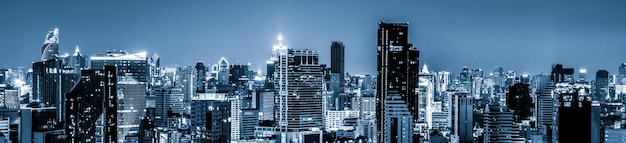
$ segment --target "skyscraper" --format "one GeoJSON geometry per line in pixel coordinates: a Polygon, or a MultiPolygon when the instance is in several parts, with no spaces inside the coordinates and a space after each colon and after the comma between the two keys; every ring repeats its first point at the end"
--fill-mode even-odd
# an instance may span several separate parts
{"type": "Polygon", "coordinates": [[[54,59],[56,59],[58,54],[59,35],[59,31],[56,27],[53,31],[49,31],[45,38],[44,44],[43,44],[42,48],[41,61],[46,61],[54,59]]]}
{"type": "Polygon", "coordinates": [[[32,65],[33,74],[32,81],[33,81],[32,86],[33,96],[34,100],[42,103],[48,107],[56,107],[56,121],[62,123],[64,122],[65,104],[65,95],[74,84],[76,82],[77,76],[72,67],[68,68],[64,68],[64,64],[68,61],[63,61],[65,58],[58,57],[58,46],[59,42],[58,35],[59,31],[55,27],[55,30],[48,33],[42,47],[42,54],[41,61],[35,62],[32,65]]]}
{"type": "Polygon", "coordinates": [[[387,118],[388,115],[393,113],[389,113],[386,106],[388,101],[395,98],[388,98],[392,93],[400,98],[401,104],[405,104],[408,109],[410,121],[418,118],[418,111],[417,107],[419,98],[416,92],[418,85],[419,57],[419,51],[408,42],[408,23],[390,23],[380,22],[378,30],[377,75],[377,109],[376,116],[377,122],[378,142],[413,142],[410,140],[395,140],[397,136],[415,136],[410,132],[395,132],[401,130],[399,126],[391,126],[386,124],[393,125],[392,121],[399,121],[399,118],[387,118]],[[400,135],[393,135],[393,133],[403,133],[400,135]]]}
{"type": "Polygon", "coordinates": [[[619,67],[618,70],[619,76],[618,81],[617,83],[621,85],[626,85],[626,63],[622,63],[619,67]]]}
{"type": "Polygon", "coordinates": [[[98,54],[94,56],[90,57],[91,63],[91,69],[104,69],[105,66],[117,66],[118,70],[118,76],[128,76],[133,78],[139,82],[146,83],[149,77],[149,73],[148,68],[149,64],[147,62],[147,53],[145,52],[133,53],[129,53],[125,51],[109,51],[104,54],[98,54]]]}
{"type": "Polygon", "coordinates": [[[81,79],[77,85],[67,94],[67,114],[65,114],[67,119],[66,128],[66,132],[68,137],[68,141],[72,143],[83,142],[96,142],[96,134],[97,130],[96,125],[96,121],[102,116],[104,116],[108,127],[102,132],[105,136],[105,142],[117,142],[117,116],[116,109],[109,109],[117,106],[116,101],[117,100],[116,67],[108,66],[101,70],[83,70],[81,74],[81,79]]]}
{"type": "Polygon", "coordinates": [[[558,127],[554,130],[558,135],[556,139],[559,143],[574,142],[586,142],[593,143],[600,142],[599,133],[599,125],[600,121],[594,118],[599,116],[599,111],[592,112],[597,109],[592,108],[592,104],[589,95],[586,94],[591,90],[587,87],[573,87],[572,85],[565,83],[556,84],[555,95],[560,100],[557,114],[558,114],[556,119],[558,127]]]}
{"type": "Polygon", "coordinates": [[[339,87],[338,91],[334,91],[335,93],[339,93],[344,92],[344,88],[345,80],[344,78],[345,74],[345,68],[344,64],[345,62],[344,58],[345,52],[345,47],[341,41],[332,41],[331,48],[331,74],[335,74],[339,76],[339,87]]]}
{"type": "Polygon", "coordinates": [[[473,140],[473,103],[473,99],[469,93],[462,92],[458,92],[453,96],[454,100],[453,107],[454,108],[453,113],[454,118],[453,121],[454,124],[453,129],[454,130],[453,134],[458,135],[459,139],[459,143],[471,143],[473,140]]]}
{"type": "Polygon", "coordinates": [[[598,70],[596,73],[596,78],[594,84],[594,93],[593,100],[596,101],[605,101],[607,98],[609,94],[609,72],[606,70],[598,70]]]}
{"type": "Polygon", "coordinates": [[[196,86],[195,92],[198,93],[205,93],[206,85],[206,65],[205,67],[202,61],[198,61],[196,64],[195,68],[196,70],[196,82],[195,86],[196,86]]]}
{"type": "Polygon", "coordinates": [[[295,142],[299,143],[308,142],[321,142],[321,133],[323,126],[322,105],[322,96],[324,76],[322,71],[322,67],[319,63],[319,52],[306,49],[302,50],[288,49],[284,44],[280,36],[279,41],[274,47],[274,53],[276,61],[276,69],[274,74],[275,80],[275,103],[276,120],[278,118],[278,131],[281,142],[295,142]]]}
{"type": "Polygon", "coordinates": [[[200,95],[197,97],[193,97],[191,105],[191,131],[193,132],[192,141],[195,142],[221,143],[225,143],[230,142],[231,129],[231,124],[228,120],[231,116],[231,105],[230,101],[224,99],[224,95],[219,95],[213,94],[209,96],[200,95]]]}

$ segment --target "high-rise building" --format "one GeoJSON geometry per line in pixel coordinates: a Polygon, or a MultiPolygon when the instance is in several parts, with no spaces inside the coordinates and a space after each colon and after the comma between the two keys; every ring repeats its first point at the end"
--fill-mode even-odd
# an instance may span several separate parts
{"type": "Polygon", "coordinates": [[[274,75],[275,93],[275,119],[278,119],[277,132],[280,142],[294,142],[298,143],[311,142],[321,142],[323,126],[323,114],[322,93],[323,89],[324,75],[322,71],[322,67],[319,63],[319,52],[306,49],[302,50],[294,49],[287,49],[280,36],[278,42],[274,47],[274,58],[276,62],[276,67],[274,75]]]}
{"type": "Polygon", "coordinates": [[[598,70],[596,73],[596,78],[594,82],[594,93],[593,100],[596,101],[605,101],[605,99],[610,99],[609,94],[609,72],[606,70],[598,70]]]}
{"type": "Polygon", "coordinates": [[[96,142],[96,132],[99,132],[96,126],[96,122],[99,118],[104,116],[108,127],[101,133],[105,135],[105,142],[116,142],[118,133],[116,129],[117,127],[117,84],[116,67],[108,66],[103,70],[82,70],[81,75],[81,79],[78,83],[67,95],[67,114],[65,114],[67,121],[65,129],[68,137],[68,142],[74,143],[81,142],[96,142]]]}
{"type": "Polygon", "coordinates": [[[563,65],[559,64],[556,64],[552,66],[552,70],[550,78],[551,80],[549,81],[556,83],[560,83],[565,82],[569,83],[574,81],[574,69],[572,68],[563,68],[563,65]]]}
{"type": "Polygon", "coordinates": [[[598,111],[594,112],[594,108],[592,108],[592,103],[588,94],[591,90],[587,87],[572,87],[572,85],[565,83],[556,84],[555,94],[560,101],[558,108],[556,121],[558,126],[554,130],[558,135],[555,141],[562,143],[569,142],[580,142],[599,143],[601,139],[599,138],[600,128],[600,121],[594,118],[595,116],[599,118],[598,111]]]}
{"type": "Polygon", "coordinates": [[[56,120],[61,123],[65,122],[63,114],[65,113],[65,95],[69,90],[77,81],[77,75],[75,70],[74,72],[74,67],[65,68],[68,62],[67,58],[58,56],[58,47],[59,41],[58,37],[59,31],[55,27],[54,31],[50,31],[45,38],[42,50],[41,61],[35,62],[32,65],[33,76],[32,77],[32,88],[34,100],[44,104],[44,106],[53,107],[57,108],[56,120]]]}
{"type": "Polygon", "coordinates": [[[147,107],[154,108],[153,114],[155,115],[152,121],[156,126],[163,127],[166,123],[168,116],[168,110],[170,110],[174,113],[184,113],[183,103],[184,95],[181,88],[176,87],[164,86],[156,86],[151,92],[149,96],[147,97],[146,102],[147,107]]]}
{"type": "Polygon", "coordinates": [[[199,61],[196,64],[195,68],[196,70],[196,75],[195,92],[198,93],[205,93],[207,81],[206,76],[206,66],[204,66],[203,62],[199,61]]]}
{"type": "Polygon", "coordinates": [[[125,51],[118,51],[120,52],[113,51],[113,52],[109,51],[104,54],[98,54],[94,56],[90,57],[91,65],[91,69],[104,69],[105,66],[117,66],[118,70],[118,76],[129,76],[140,82],[144,83],[148,83],[149,73],[148,68],[149,64],[147,62],[147,52],[132,53],[132,54],[125,51]]]}
{"type": "Polygon", "coordinates": [[[224,95],[216,94],[212,94],[210,95],[200,95],[197,97],[192,98],[191,109],[191,117],[190,121],[191,125],[192,139],[193,142],[224,143],[230,142],[231,138],[231,124],[229,121],[231,114],[231,102],[225,99],[224,95]]]}
{"type": "MultiPolygon", "coordinates": [[[[416,92],[418,85],[419,57],[419,51],[408,42],[408,23],[390,23],[380,22],[378,30],[377,75],[377,108],[376,116],[377,122],[378,142],[412,142],[415,137],[410,129],[408,132],[401,132],[401,126],[393,126],[399,121],[405,119],[414,120],[418,118],[418,96],[416,92]],[[399,101],[389,101],[389,99],[401,99],[399,104],[404,104],[410,116],[404,117],[396,117],[388,118],[387,116],[394,113],[388,113],[386,107],[388,101],[395,103],[399,101]],[[401,136],[413,136],[408,140],[402,140],[401,136]],[[400,98],[390,97],[392,94],[400,98]],[[395,132],[399,134],[394,135],[395,132]]],[[[403,125],[405,124],[396,124],[403,125]]]]}
{"type": "Polygon", "coordinates": [[[469,93],[457,92],[454,96],[453,105],[452,107],[454,108],[453,113],[454,118],[453,121],[454,124],[453,129],[453,134],[459,136],[459,143],[471,143],[473,140],[473,99],[469,93]]]}
{"type": "MultiPolygon", "coordinates": [[[[538,91],[534,92],[537,96],[536,108],[535,111],[537,119],[537,127],[543,136],[543,142],[551,142],[552,137],[553,133],[552,131],[554,123],[553,121],[554,119],[556,109],[554,105],[554,98],[552,92],[555,87],[554,83],[548,81],[550,80],[545,80],[546,83],[539,83],[538,87],[536,87],[538,91]]],[[[547,78],[546,76],[542,78],[547,78]]]]}
{"type": "Polygon", "coordinates": [[[127,78],[118,78],[117,85],[118,106],[117,110],[118,124],[118,137],[117,142],[124,142],[124,140],[127,135],[134,134],[138,133],[140,129],[139,127],[141,123],[141,117],[145,117],[146,99],[146,83],[137,82],[136,80],[130,80],[127,78]]]}
{"type": "Polygon", "coordinates": [[[344,59],[345,51],[345,47],[342,41],[332,41],[331,48],[331,74],[335,74],[339,75],[339,85],[338,83],[339,88],[338,90],[333,92],[339,93],[344,92],[344,87],[345,81],[344,77],[345,73],[345,57],[344,59]]]}
{"type": "Polygon", "coordinates": [[[249,140],[254,139],[254,136],[255,126],[258,126],[259,123],[258,116],[259,109],[241,109],[240,116],[240,128],[239,126],[240,132],[240,140],[249,140]]]}
{"type": "Polygon", "coordinates": [[[618,72],[619,73],[618,77],[618,81],[617,83],[621,85],[626,85],[626,63],[622,63],[619,67],[618,72]]]}
{"type": "Polygon", "coordinates": [[[56,28],[52,31],[49,31],[45,38],[44,43],[42,47],[41,61],[49,61],[47,60],[57,59],[57,55],[59,55],[58,51],[59,37],[59,32],[58,28],[56,28]]]}

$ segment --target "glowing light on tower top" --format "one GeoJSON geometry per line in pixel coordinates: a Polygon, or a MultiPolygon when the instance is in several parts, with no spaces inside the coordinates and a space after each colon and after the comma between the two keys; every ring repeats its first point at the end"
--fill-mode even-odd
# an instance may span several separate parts
{"type": "Polygon", "coordinates": [[[287,46],[284,45],[282,34],[279,34],[278,38],[276,39],[278,40],[276,44],[273,47],[273,56],[271,57],[271,61],[275,61],[279,55],[287,54],[287,46]]]}

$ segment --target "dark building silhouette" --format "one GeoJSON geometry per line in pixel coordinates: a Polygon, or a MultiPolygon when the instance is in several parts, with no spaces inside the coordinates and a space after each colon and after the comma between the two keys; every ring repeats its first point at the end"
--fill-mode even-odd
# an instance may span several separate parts
{"type": "Polygon", "coordinates": [[[251,77],[250,78],[249,66],[247,65],[230,65],[230,68],[229,73],[230,71],[229,82],[230,84],[234,84],[236,86],[247,86],[246,83],[251,77]]]}
{"type": "Polygon", "coordinates": [[[146,116],[142,119],[139,129],[140,127],[139,133],[138,131],[139,143],[156,143],[158,142],[156,133],[155,126],[153,120],[150,115],[150,110],[147,110],[146,112],[146,116]]]}
{"type": "Polygon", "coordinates": [[[525,119],[530,116],[531,116],[531,109],[533,106],[533,101],[530,95],[530,85],[525,83],[517,83],[510,87],[507,93],[506,101],[507,107],[513,111],[514,118],[516,122],[525,119]]]}
{"type": "Polygon", "coordinates": [[[66,142],[65,134],[62,130],[64,125],[56,121],[57,114],[57,107],[45,107],[45,105],[37,102],[33,102],[24,107],[20,108],[20,128],[19,132],[20,136],[20,142],[25,143],[55,142],[66,142]]]}
{"type": "Polygon", "coordinates": [[[65,130],[68,137],[68,142],[74,143],[95,142],[97,137],[96,133],[97,131],[96,122],[100,116],[104,116],[105,121],[103,136],[104,134],[104,142],[117,142],[117,88],[116,84],[117,72],[116,67],[111,66],[107,66],[102,70],[82,70],[81,75],[81,80],[72,89],[67,95],[67,114],[65,114],[67,120],[65,130]]]}
{"type": "Polygon", "coordinates": [[[605,101],[605,99],[609,93],[609,72],[606,70],[598,70],[596,73],[596,78],[594,82],[594,93],[593,100],[596,101],[605,101]]]}
{"type": "Polygon", "coordinates": [[[61,90],[61,62],[56,59],[50,59],[52,60],[37,62],[33,63],[32,70],[33,68],[33,83],[32,87],[33,95],[34,100],[36,100],[44,104],[44,106],[53,106],[58,107],[57,104],[60,104],[61,97],[61,93],[58,92],[61,90]]]}
{"type": "MultiPolygon", "coordinates": [[[[391,128],[386,128],[386,123],[399,120],[396,118],[388,118],[384,117],[391,113],[386,113],[385,107],[389,93],[397,93],[408,109],[412,120],[418,119],[418,96],[416,92],[418,85],[419,57],[419,51],[408,42],[408,23],[391,23],[379,22],[378,34],[377,67],[377,110],[376,114],[378,137],[378,142],[400,142],[398,141],[407,142],[400,139],[394,140],[391,134],[396,133],[398,126],[391,126],[391,128]]],[[[417,139],[413,134],[413,140],[417,139]]]]}
{"type": "MultiPolygon", "coordinates": [[[[581,89],[570,88],[563,90],[562,88],[556,93],[560,102],[559,103],[557,119],[557,129],[554,131],[558,132],[558,142],[562,143],[577,142],[593,143],[600,142],[599,134],[600,132],[599,107],[593,107],[592,104],[591,99],[585,95],[578,94],[581,89]]],[[[588,88],[583,90],[588,93],[588,88]]]]}
{"type": "Polygon", "coordinates": [[[204,66],[203,62],[199,61],[196,64],[195,68],[196,70],[196,91],[194,92],[199,93],[205,93],[206,85],[206,70],[207,70],[206,66],[204,66]]]}
{"type": "Polygon", "coordinates": [[[556,64],[552,66],[552,70],[550,78],[550,81],[554,83],[571,82],[575,81],[573,79],[574,69],[572,68],[563,68],[563,65],[559,64],[556,64]]]}
{"type": "Polygon", "coordinates": [[[345,54],[345,47],[341,41],[332,41],[331,48],[331,73],[336,74],[338,74],[339,78],[339,87],[338,91],[334,91],[338,93],[344,92],[344,88],[345,80],[344,78],[345,74],[345,64],[344,66],[345,60],[344,56],[345,54]]]}

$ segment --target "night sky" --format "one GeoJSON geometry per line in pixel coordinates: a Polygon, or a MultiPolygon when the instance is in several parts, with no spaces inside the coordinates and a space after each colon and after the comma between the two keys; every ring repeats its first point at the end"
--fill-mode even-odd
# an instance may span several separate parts
{"type": "Polygon", "coordinates": [[[79,46],[84,55],[93,55],[115,49],[119,50],[155,52],[161,56],[162,66],[190,66],[201,60],[210,65],[225,57],[232,63],[244,64],[251,63],[254,70],[265,67],[265,62],[271,55],[272,46],[279,34],[283,35],[286,44],[290,48],[320,50],[322,63],[330,64],[330,41],[343,41],[346,47],[346,72],[376,74],[376,33],[378,21],[395,22],[410,22],[409,41],[420,50],[421,64],[427,64],[431,70],[446,70],[458,73],[462,66],[481,68],[487,73],[493,71],[494,66],[502,66],[507,70],[530,74],[549,73],[552,63],[562,63],[565,67],[586,68],[592,76],[599,69],[607,69],[612,74],[616,73],[620,63],[626,62],[626,0],[574,1],[570,0],[546,1],[511,0],[501,1],[494,0],[450,1],[446,0],[418,1],[276,1],[262,0],[240,1],[115,1],[111,2],[61,1],[26,1],[3,0],[0,4],[0,68],[30,67],[32,62],[40,58],[41,47],[46,33],[56,27],[60,28],[60,53],[73,53],[75,46],[79,46]]]}

